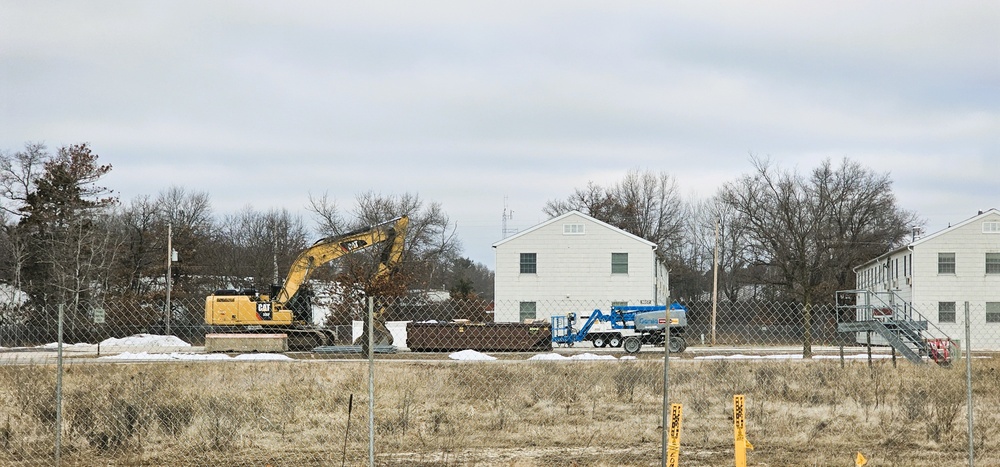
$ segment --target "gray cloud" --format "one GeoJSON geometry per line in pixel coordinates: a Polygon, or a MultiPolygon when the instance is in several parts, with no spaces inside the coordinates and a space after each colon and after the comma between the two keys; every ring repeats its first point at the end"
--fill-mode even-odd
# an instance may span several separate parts
{"type": "Polygon", "coordinates": [[[492,265],[491,243],[499,239],[504,196],[515,213],[513,224],[524,228],[540,220],[545,200],[561,198],[590,181],[610,184],[634,167],[674,172],[683,191],[707,197],[726,181],[749,169],[748,152],[769,155],[784,166],[808,170],[824,158],[850,157],[892,175],[902,204],[928,218],[931,231],[998,204],[991,178],[999,171],[1000,85],[1000,4],[993,2],[838,2],[834,3],[572,2],[87,2],[55,3],[0,1],[0,149],[17,150],[27,141],[47,141],[51,146],[86,141],[115,168],[106,183],[127,198],[176,185],[209,192],[217,211],[230,212],[244,205],[302,210],[309,194],[328,193],[346,205],[362,191],[419,193],[425,200],[441,202],[458,225],[469,256],[492,265]]]}

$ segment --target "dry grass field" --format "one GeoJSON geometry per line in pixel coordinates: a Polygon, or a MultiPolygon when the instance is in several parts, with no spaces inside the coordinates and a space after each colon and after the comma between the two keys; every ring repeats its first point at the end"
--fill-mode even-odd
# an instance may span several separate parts
{"type": "MultiPolygon", "coordinates": [[[[295,362],[67,364],[64,375],[64,418],[61,454],[63,465],[208,465],[286,466],[329,465],[367,465],[368,455],[367,362],[302,360],[295,362]],[[354,405],[348,434],[348,401],[353,394],[354,405]]],[[[470,362],[385,360],[376,363],[375,452],[378,466],[546,466],[659,465],[661,433],[662,361],[518,361],[470,362]]],[[[670,401],[683,404],[682,466],[733,465],[732,396],[746,395],[748,437],[756,449],[748,454],[750,466],[852,466],[855,451],[864,452],[872,466],[967,465],[964,365],[947,368],[928,365],[853,362],[842,368],[838,362],[670,361],[670,401]]],[[[55,413],[55,368],[51,366],[0,366],[0,465],[49,465],[53,464],[55,413]]],[[[977,466],[1000,465],[1000,365],[992,358],[975,360],[976,435],[977,466]]]]}

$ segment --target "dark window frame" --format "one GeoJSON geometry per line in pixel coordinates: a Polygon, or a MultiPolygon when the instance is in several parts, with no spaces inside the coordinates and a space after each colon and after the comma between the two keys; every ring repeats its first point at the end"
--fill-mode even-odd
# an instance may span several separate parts
{"type": "Polygon", "coordinates": [[[629,269],[628,252],[622,253],[611,253],[611,274],[629,274],[629,269]],[[624,258],[624,261],[621,260],[624,258]]]}
{"type": "Polygon", "coordinates": [[[537,253],[520,253],[519,270],[521,274],[537,274],[537,253]]]}
{"type": "Polygon", "coordinates": [[[985,322],[991,324],[1000,323],[1000,302],[985,302],[985,322]]]}
{"type": "Polygon", "coordinates": [[[956,302],[938,302],[938,323],[956,323],[956,302]]]}
{"type": "Polygon", "coordinates": [[[957,269],[957,262],[955,252],[944,252],[942,253],[938,253],[938,274],[955,274],[957,269]]]}
{"type": "Polygon", "coordinates": [[[533,301],[520,301],[519,304],[519,322],[522,322],[527,319],[537,319],[537,302],[533,301]],[[526,313],[530,313],[530,316],[526,315],[526,313]]]}
{"type": "Polygon", "coordinates": [[[1000,253],[988,252],[985,255],[985,274],[1000,274],[1000,253]]]}

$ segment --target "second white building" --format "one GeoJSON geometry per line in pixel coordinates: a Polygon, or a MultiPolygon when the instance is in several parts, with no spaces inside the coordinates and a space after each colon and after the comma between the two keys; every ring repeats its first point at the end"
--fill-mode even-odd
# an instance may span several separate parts
{"type": "Polygon", "coordinates": [[[495,285],[495,322],[521,322],[534,319],[548,320],[551,316],[573,312],[587,312],[598,308],[606,311],[613,305],[666,305],[669,294],[667,268],[658,257],[656,244],[579,212],[570,211],[493,244],[496,256],[495,285]]]}

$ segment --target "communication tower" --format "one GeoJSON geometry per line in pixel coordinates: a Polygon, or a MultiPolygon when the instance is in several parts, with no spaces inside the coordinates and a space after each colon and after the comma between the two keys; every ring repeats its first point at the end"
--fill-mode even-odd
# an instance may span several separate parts
{"type": "Polygon", "coordinates": [[[510,235],[518,232],[518,229],[514,228],[509,229],[507,223],[509,219],[512,219],[513,211],[508,209],[507,202],[507,198],[505,195],[504,200],[504,208],[502,216],[502,238],[506,238],[510,235]]]}

